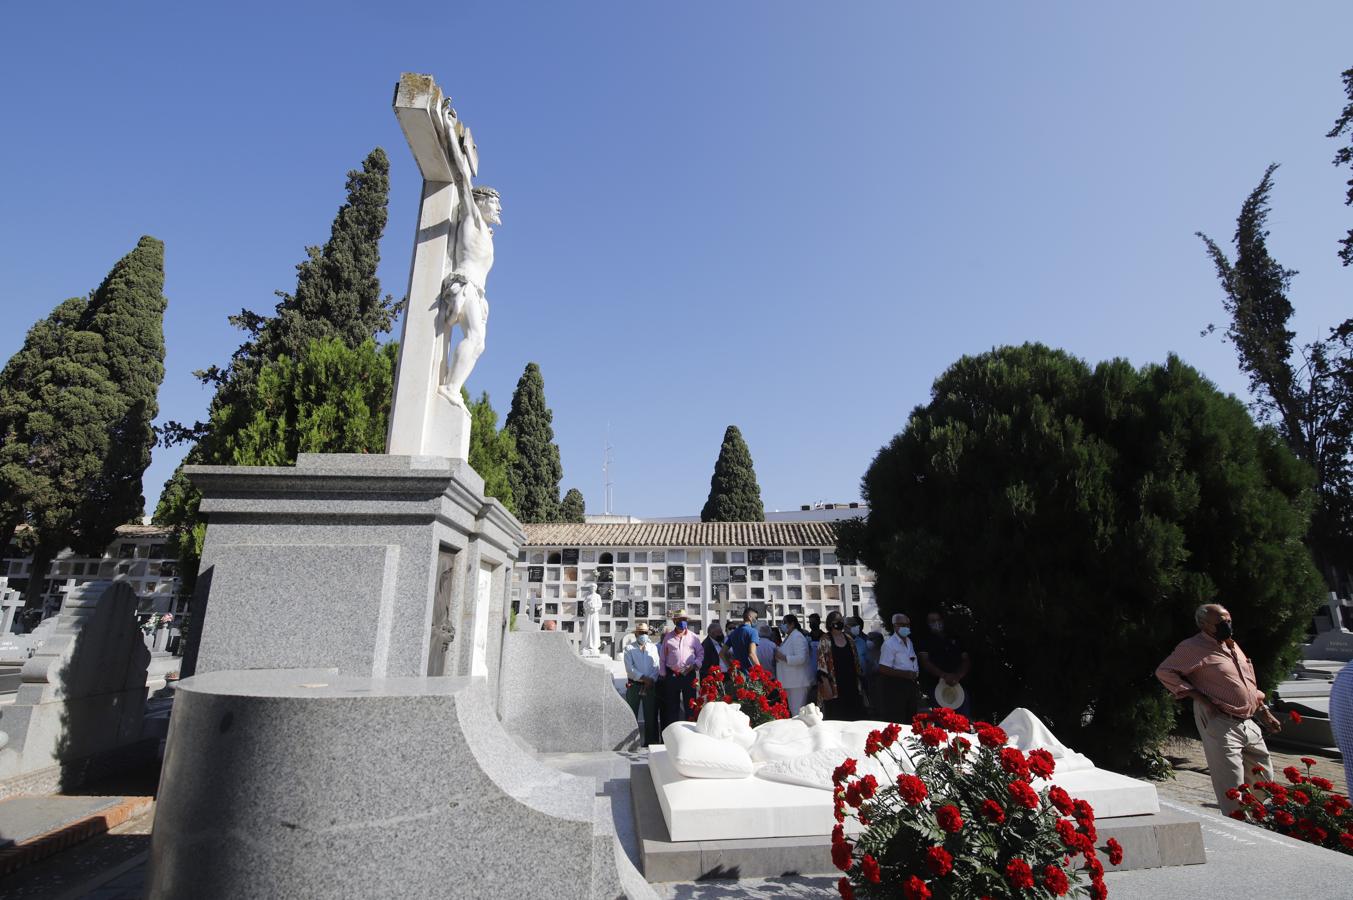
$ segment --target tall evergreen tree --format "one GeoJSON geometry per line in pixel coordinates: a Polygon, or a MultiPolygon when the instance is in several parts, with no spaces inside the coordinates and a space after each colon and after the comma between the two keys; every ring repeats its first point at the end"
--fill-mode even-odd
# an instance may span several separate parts
{"type": "MultiPolygon", "coordinates": [[[[1332,128],[1326,136],[1333,139],[1344,138],[1349,142],[1337,151],[1334,160],[1335,166],[1353,168],[1353,67],[1341,73],[1347,102],[1332,128]]],[[[1353,227],[1340,242],[1339,257],[1345,266],[1353,265],[1353,227]]],[[[1353,177],[1347,183],[1347,190],[1345,200],[1346,205],[1353,206],[1353,177]]]]}
{"type": "Polygon", "coordinates": [[[471,431],[468,461],[473,469],[484,479],[484,491],[486,496],[497,498],[510,511],[516,514],[517,510],[510,474],[518,456],[514,438],[508,428],[497,429],[498,417],[490,402],[487,392],[483,392],[478,400],[471,401],[467,392],[462,387],[462,393],[471,417],[471,431]]]}
{"type": "Polygon", "coordinates": [[[1224,292],[1223,305],[1230,319],[1223,334],[1235,347],[1240,368],[1249,378],[1253,410],[1260,421],[1273,424],[1289,448],[1312,469],[1317,505],[1307,539],[1322,571],[1329,577],[1337,567],[1346,569],[1353,550],[1353,369],[1353,320],[1318,340],[1298,346],[1290,323],[1294,310],[1288,294],[1295,271],[1281,266],[1268,252],[1266,221],[1276,165],[1270,165],[1256,188],[1248,196],[1236,221],[1234,262],[1216,242],[1200,232],[1224,292]]]}
{"type": "Polygon", "coordinates": [[[0,461],[0,547],[8,543],[18,525],[30,526],[24,546],[35,556],[32,571],[45,573],[49,560],[70,541],[80,504],[79,487],[97,478],[108,455],[112,425],[122,406],[102,360],[103,339],[81,327],[90,305],[86,298],[72,298],[59,305],[47,318],[31,327],[21,348],[0,373],[0,461]]]}
{"type": "Polygon", "coordinates": [[[530,361],[518,382],[504,426],[514,439],[518,457],[510,469],[510,479],[519,517],[525,523],[537,523],[557,521],[559,513],[559,484],[563,476],[559,448],[554,442],[551,411],[545,403],[543,377],[536,363],[530,361]]]}
{"type": "Polygon", "coordinates": [[[559,520],[563,522],[572,523],[585,523],[585,503],[583,495],[577,488],[570,488],[565,495],[561,503],[559,520]]]}
{"type": "Polygon", "coordinates": [[[81,490],[83,501],[72,545],[79,551],[97,555],[112,541],[117,526],[138,520],[145,513],[142,477],[150,463],[155,434],[152,424],[158,412],[158,391],[165,375],[163,319],[167,303],[164,293],[164,243],[150,236],[142,236],[135,249],[117,263],[90,298],[87,329],[103,338],[104,362],[124,409],[111,427],[109,454],[100,475],[81,490]]]}
{"type": "MultiPolygon", "coordinates": [[[[171,528],[185,590],[191,590],[196,576],[203,532],[198,512],[201,496],[181,470],[186,464],[227,464],[245,445],[261,447],[263,426],[252,403],[260,397],[255,385],[265,365],[286,358],[297,359],[307,352],[312,342],[333,337],[352,349],[390,329],[397,307],[388,295],[382,297],[376,273],[379,260],[379,240],[387,219],[389,161],[383,149],[375,148],[365,159],[361,169],[348,172],[346,201],[336,213],[328,242],[322,248],[306,247],[307,259],[297,265],[297,285],[294,293],[281,292],[272,317],[245,310],[229,320],[249,335],[225,367],[214,366],[197,373],[202,382],[216,386],[207,421],[188,426],[171,422],[164,430],[165,443],[193,442],[193,446],[164,487],[154,520],[171,528]],[[240,438],[247,429],[252,436],[240,438]]],[[[276,435],[265,445],[285,456],[302,443],[300,435],[276,435]]],[[[364,427],[345,432],[354,442],[348,447],[341,432],[332,450],[358,452],[366,442],[364,427]]]]}
{"type": "Polygon", "coordinates": [[[142,514],[141,476],[149,463],[158,388],[163,375],[163,244],[144,236],[134,250],[117,263],[89,299],[69,299],[29,332],[24,345],[0,374],[0,518],[5,543],[18,523],[32,526],[27,540],[34,557],[25,602],[34,606],[40,598],[48,562],[65,545],[84,555],[99,555],[111,540],[116,527],[142,514]]]}
{"type": "Polygon", "coordinates": [[[729,425],[726,431],[711,481],[710,493],[701,513],[701,520],[705,522],[731,522],[764,521],[764,509],[749,449],[737,426],[729,425]]]}

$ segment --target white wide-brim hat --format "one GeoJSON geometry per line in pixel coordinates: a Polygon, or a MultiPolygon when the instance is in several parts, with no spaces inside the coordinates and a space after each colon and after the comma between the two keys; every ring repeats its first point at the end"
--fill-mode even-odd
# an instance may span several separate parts
{"type": "Polygon", "coordinates": [[[965,699],[965,692],[962,686],[958,684],[952,685],[942,681],[936,687],[933,692],[935,703],[939,706],[954,709],[961,707],[965,699]]]}

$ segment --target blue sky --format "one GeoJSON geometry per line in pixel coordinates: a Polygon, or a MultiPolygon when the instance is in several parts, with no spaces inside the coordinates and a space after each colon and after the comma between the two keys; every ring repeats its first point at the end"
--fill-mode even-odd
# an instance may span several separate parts
{"type": "MultiPolygon", "coordinates": [[[[348,171],[378,144],[392,156],[392,197],[380,273],[386,291],[405,293],[419,180],[389,104],[401,70],[434,73],[478,138],[482,181],[503,191],[488,347],[469,383],[504,413],[525,363],[541,364],[566,472],[563,487],[579,486],[592,512],[601,511],[603,433],[610,422],[617,513],[692,514],[702,505],[725,426],[738,423],[750,444],[767,509],[857,498],[860,475],[950,362],[1001,344],[1037,339],[1095,361],[1121,355],[1140,365],[1176,352],[1227,391],[1245,391],[1230,347],[1198,332],[1221,317],[1219,289],[1194,230],[1229,241],[1240,204],[1270,161],[1280,162],[1270,244],[1281,262],[1300,271],[1293,294],[1304,339],[1347,317],[1353,273],[1338,266],[1335,241],[1353,224],[1326,132],[1343,104],[1339,73],[1353,64],[1353,4],[1062,4],[739,3],[146,4],[16,5],[6,11],[6,49],[0,60],[5,188],[0,206],[0,360],[17,350],[28,327],[64,298],[88,292],[144,232],[167,242],[167,373],[160,397],[162,418],[199,419],[210,396],[189,373],[228,356],[241,339],[225,318],[242,307],[268,312],[309,245],[325,240],[348,171]]],[[[144,484],[151,505],[182,451],[158,449],[144,484]]]]}

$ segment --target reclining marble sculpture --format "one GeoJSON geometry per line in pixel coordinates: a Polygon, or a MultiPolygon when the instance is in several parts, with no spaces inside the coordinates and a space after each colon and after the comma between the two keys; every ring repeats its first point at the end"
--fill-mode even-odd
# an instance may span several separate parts
{"type": "MultiPolygon", "coordinates": [[[[896,764],[885,754],[881,760],[864,754],[868,734],[888,725],[878,721],[824,722],[815,706],[806,707],[795,718],[770,722],[754,728],[742,711],[729,703],[706,703],[695,722],[674,723],[663,732],[664,746],[649,749],[649,766],[672,841],[824,835],[832,829],[832,771],[848,756],[856,760],[857,774],[873,774],[882,783],[914,769],[904,752],[896,764]]],[[[1065,746],[1032,712],[1018,708],[1000,723],[1013,747],[1026,751],[1042,747],[1058,761],[1053,781],[1075,796],[1087,799],[1103,817],[1141,815],[1160,811],[1153,785],[1096,767],[1090,759],[1065,746]]],[[[909,726],[902,726],[901,746],[916,746],[909,726]]]]}

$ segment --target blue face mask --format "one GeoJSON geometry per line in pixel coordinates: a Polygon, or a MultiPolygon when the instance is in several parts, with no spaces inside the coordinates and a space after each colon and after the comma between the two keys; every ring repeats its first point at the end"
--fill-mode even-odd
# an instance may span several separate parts
{"type": "Polygon", "coordinates": [[[638,643],[642,645],[646,645],[650,642],[650,638],[648,634],[640,634],[638,637],[638,643]]]}
{"type": "Polygon", "coordinates": [[[907,637],[910,635],[911,631],[910,627],[906,626],[901,626],[896,629],[896,633],[901,637],[907,637]]]}
{"type": "Polygon", "coordinates": [[[675,630],[680,631],[686,630],[687,626],[687,622],[684,620],[680,620],[675,623],[675,630]]]}

